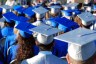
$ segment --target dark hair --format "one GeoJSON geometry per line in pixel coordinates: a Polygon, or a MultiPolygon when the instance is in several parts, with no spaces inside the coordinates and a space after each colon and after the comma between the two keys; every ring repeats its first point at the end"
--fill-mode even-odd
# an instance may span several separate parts
{"type": "Polygon", "coordinates": [[[14,27],[15,23],[15,22],[11,20],[13,22],[10,23],[6,21],[4,22],[4,26],[7,27],[7,26],[12,27],[14,27]]]}
{"type": "Polygon", "coordinates": [[[36,42],[37,44],[35,45],[39,46],[40,50],[45,51],[47,50],[48,51],[52,50],[53,44],[54,46],[54,41],[53,41],[49,44],[48,45],[40,44],[37,40],[36,42]]]}
{"type": "Polygon", "coordinates": [[[14,64],[19,64],[22,60],[30,58],[34,56],[34,52],[33,54],[34,51],[32,47],[35,45],[35,38],[34,40],[33,36],[29,37],[30,38],[26,38],[22,37],[19,33],[18,37],[17,41],[18,40],[19,47],[17,51],[17,53],[16,60],[14,64]]]}
{"type": "Polygon", "coordinates": [[[83,5],[82,3],[78,3],[80,4],[76,7],[79,9],[81,9],[83,5]]]}

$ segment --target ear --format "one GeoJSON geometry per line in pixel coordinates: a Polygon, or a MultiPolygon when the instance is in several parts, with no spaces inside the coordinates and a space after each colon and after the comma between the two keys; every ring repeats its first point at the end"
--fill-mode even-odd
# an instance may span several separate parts
{"type": "Polygon", "coordinates": [[[66,57],[68,64],[71,64],[68,52],[66,56],[66,57]]]}
{"type": "Polygon", "coordinates": [[[39,44],[37,40],[36,39],[35,43],[37,46],[39,44]]]}

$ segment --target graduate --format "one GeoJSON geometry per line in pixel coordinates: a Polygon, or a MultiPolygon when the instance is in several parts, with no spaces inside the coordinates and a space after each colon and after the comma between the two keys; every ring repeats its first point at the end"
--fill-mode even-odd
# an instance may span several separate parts
{"type": "Polygon", "coordinates": [[[54,19],[60,17],[61,15],[61,10],[60,12],[61,8],[61,7],[57,5],[54,5],[49,7],[50,9],[49,14],[48,21],[46,21],[46,25],[47,24],[51,26],[56,28],[58,25],[55,21],[54,23],[54,19]]]}
{"type": "MultiPolygon", "coordinates": [[[[16,23],[12,20],[11,20],[14,16],[14,14],[12,12],[8,12],[8,13],[3,14],[3,18],[5,19],[4,24],[4,28],[2,28],[1,33],[3,37],[4,39],[5,37],[4,48],[4,54],[3,52],[4,56],[4,61],[7,62],[7,50],[5,44],[6,46],[6,42],[7,38],[9,39],[11,39],[7,37],[14,35],[14,31],[13,31],[15,24],[16,23]],[[13,16],[11,16],[12,14],[13,16]]],[[[9,44],[8,42],[7,44],[9,44]]],[[[14,38],[13,39],[14,41],[14,38]]]]}
{"type": "Polygon", "coordinates": [[[84,28],[78,28],[74,30],[64,34],[58,36],[55,38],[68,43],[68,53],[66,57],[66,58],[68,62],[68,64],[95,64],[96,62],[96,46],[95,41],[96,43],[95,39],[96,41],[96,35],[95,37],[96,33],[95,34],[96,31],[94,31],[84,28]]]}
{"type": "Polygon", "coordinates": [[[25,8],[27,9],[22,12],[26,15],[24,16],[28,18],[30,23],[34,23],[32,22],[36,21],[35,12],[31,11],[35,8],[33,7],[27,7],[29,8],[25,8]]]}
{"type": "Polygon", "coordinates": [[[30,29],[34,27],[34,26],[28,23],[22,23],[21,23],[17,25],[16,28],[19,29],[18,35],[17,38],[17,43],[9,47],[8,52],[8,63],[10,63],[19,64],[22,60],[35,56],[33,55],[37,55],[39,51],[39,49],[36,45],[35,47],[35,40],[33,36],[32,35],[32,31],[31,33],[28,29],[30,29]],[[20,26],[23,24],[23,26],[26,25],[26,26],[30,25],[31,26],[27,27],[27,29],[24,29],[24,27],[20,26]]]}
{"type": "Polygon", "coordinates": [[[4,14],[3,15],[4,20],[5,18],[4,24],[4,28],[2,28],[1,32],[3,37],[6,37],[10,35],[13,35],[13,28],[15,24],[15,22],[11,20],[10,21],[10,16],[12,15],[8,15],[12,13],[10,12],[9,12],[4,14]]]}
{"type": "Polygon", "coordinates": [[[47,11],[48,13],[48,10],[41,6],[32,10],[33,11],[34,11],[36,15],[36,19],[37,19],[33,24],[32,22],[33,25],[38,26],[42,24],[44,24],[43,19],[47,19],[45,18],[47,11]]]}
{"type": "MultiPolygon", "coordinates": [[[[4,54],[6,59],[7,57],[6,62],[8,60],[7,55],[7,51],[9,47],[17,43],[17,39],[18,29],[15,28],[19,23],[22,23],[22,26],[24,24],[21,22],[25,22],[23,23],[28,24],[26,23],[28,19],[24,17],[20,16],[17,16],[19,17],[12,15],[14,16],[13,20],[15,23],[15,24],[13,31],[14,34],[7,37],[5,41],[4,50],[4,54]]],[[[24,28],[25,27],[23,27],[23,28],[24,28]]]]}
{"type": "MultiPolygon", "coordinates": [[[[87,29],[92,29],[91,26],[94,25],[95,21],[96,20],[94,15],[93,15],[89,12],[84,12],[78,15],[77,16],[74,21],[77,22],[80,27],[89,28],[87,29]]],[[[93,29],[94,29],[94,28],[93,27],[93,29]]]]}
{"type": "Polygon", "coordinates": [[[39,26],[35,28],[32,29],[32,31],[35,31],[39,33],[37,36],[37,39],[36,44],[40,49],[40,50],[39,54],[31,58],[27,59],[21,62],[23,63],[20,64],[31,64],[29,63],[36,64],[47,64],[45,63],[50,64],[66,64],[63,60],[53,55],[51,51],[51,50],[53,46],[54,42],[53,38],[54,39],[53,35],[54,35],[60,31],[54,28],[51,28],[51,27],[44,25],[46,26],[42,25],[44,26],[39,26]],[[50,32],[49,34],[50,30],[52,30],[51,33],[50,32]],[[45,31],[42,31],[43,29],[45,31]],[[42,30],[40,30],[41,28],[42,30]]]}

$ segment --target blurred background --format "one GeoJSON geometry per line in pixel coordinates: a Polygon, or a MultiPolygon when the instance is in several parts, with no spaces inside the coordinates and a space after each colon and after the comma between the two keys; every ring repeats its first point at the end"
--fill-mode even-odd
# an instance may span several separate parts
{"type": "MultiPolygon", "coordinates": [[[[0,0],[0,5],[1,5],[5,4],[6,0],[0,0]]],[[[66,3],[67,0],[57,0],[59,1],[63,4],[66,3]]],[[[81,3],[85,0],[78,0],[79,3],[81,3]]],[[[26,0],[29,1],[34,1],[32,0],[26,0]]],[[[15,0],[17,1],[19,0],[15,0]]],[[[23,1],[24,0],[22,0],[22,1],[23,1]]]]}

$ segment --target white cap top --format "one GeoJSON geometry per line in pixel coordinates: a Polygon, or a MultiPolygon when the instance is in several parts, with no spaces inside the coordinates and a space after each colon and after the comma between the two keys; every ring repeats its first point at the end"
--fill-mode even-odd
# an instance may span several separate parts
{"type": "Polygon", "coordinates": [[[82,20],[82,24],[86,26],[92,24],[90,23],[94,23],[92,22],[96,20],[96,17],[89,12],[84,12],[78,15],[77,16],[82,20]]]}
{"type": "Polygon", "coordinates": [[[60,12],[60,9],[61,7],[57,5],[52,6],[48,7],[51,8],[51,12],[52,14],[60,12]]]}
{"type": "Polygon", "coordinates": [[[49,11],[48,10],[41,6],[32,10],[33,11],[35,12],[37,17],[44,17],[45,13],[49,11]]]}
{"type": "Polygon", "coordinates": [[[45,24],[38,26],[34,28],[30,29],[31,31],[39,33],[44,35],[47,36],[53,35],[58,33],[62,31],[56,28],[50,27],[52,26],[44,25],[45,24]]]}
{"type": "Polygon", "coordinates": [[[74,30],[73,30],[64,34],[60,35],[54,38],[56,39],[60,39],[58,40],[64,41],[70,43],[69,47],[68,48],[68,52],[71,57],[76,60],[82,60],[80,61],[85,60],[86,60],[90,58],[96,51],[96,48],[94,47],[96,47],[94,42],[96,39],[96,31],[94,31],[87,29],[83,28],[79,28],[74,30]]]}

